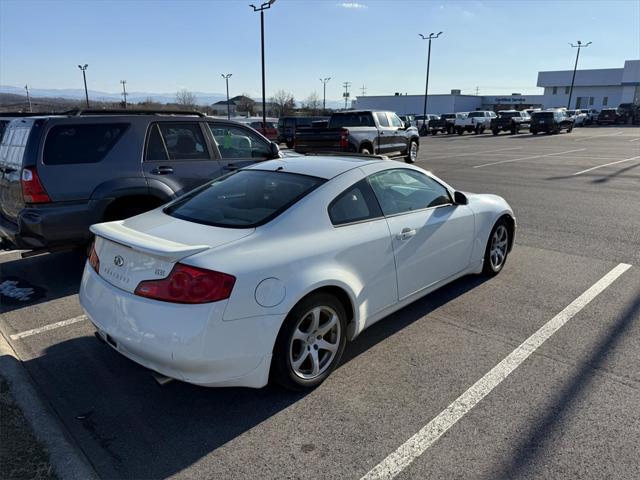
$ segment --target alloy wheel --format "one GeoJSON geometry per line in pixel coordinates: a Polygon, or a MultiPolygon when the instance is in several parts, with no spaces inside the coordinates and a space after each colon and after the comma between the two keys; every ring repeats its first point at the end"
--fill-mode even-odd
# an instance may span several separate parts
{"type": "Polygon", "coordinates": [[[503,225],[499,225],[492,236],[489,256],[492,268],[495,271],[499,270],[503,266],[506,256],[508,244],[508,233],[507,228],[503,225]]]}

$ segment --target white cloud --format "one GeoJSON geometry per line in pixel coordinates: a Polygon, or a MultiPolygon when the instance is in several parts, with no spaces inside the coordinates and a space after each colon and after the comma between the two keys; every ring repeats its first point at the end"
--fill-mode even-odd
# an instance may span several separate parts
{"type": "Polygon", "coordinates": [[[353,2],[342,2],[344,3],[336,4],[340,7],[348,9],[366,9],[367,5],[361,3],[353,2]]]}

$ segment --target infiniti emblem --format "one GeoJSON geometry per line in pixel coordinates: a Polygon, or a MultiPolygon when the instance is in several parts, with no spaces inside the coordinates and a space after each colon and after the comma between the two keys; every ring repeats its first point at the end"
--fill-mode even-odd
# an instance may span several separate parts
{"type": "Polygon", "coordinates": [[[124,265],[124,260],[122,256],[118,255],[117,254],[114,258],[114,265],[117,265],[115,266],[120,267],[124,265]]]}

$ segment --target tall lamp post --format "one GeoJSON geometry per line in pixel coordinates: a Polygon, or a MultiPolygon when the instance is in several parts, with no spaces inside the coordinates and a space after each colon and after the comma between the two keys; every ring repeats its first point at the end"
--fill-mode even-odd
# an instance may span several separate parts
{"type": "Polygon", "coordinates": [[[82,70],[84,83],[85,92],[86,106],[88,108],[89,108],[89,104],[88,93],[86,77],[86,70],[88,66],[88,64],[83,64],[85,65],[78,65],[78,69],[82,70]]]}
{"type": "Polygon", "coordinates": [[[326,85],[331,79],[331,77],[327,77],[325,78],[321,78],[320,81],[322,82],[323,86],[323,115],[326,111],[326,85]]]}
{"type": "Polygon", "coordinates": [[[221,74],[222,78],[224,78],[226,82],[226,86],[227,106],[227,116],[229,120],[230,118],[230,114],[229,93],[229,78],[233,75],[230,73],[228,74],[221,74]]]}
{"type": "Polygon", "coordinates": [[[418,35],[424,40],[428,40],[428,50],[427,65],[426,78],[425,91],[423,113],[423,123],[422,130],[424,131],[426,129],[427,99],[428,91],[429,75],[430,63],[431,43],[432,39],[438,38],[443,32],[436,33],[438,34],[431,33],[427,36],[420,34],[418,35]]]}
{"type": "Polygon", "coordinates": [[[127,95],[128,95],[126,91],[126,80],[120,80],[120,82],[122,85],[123,91],[122,96],[123,94],[123,101],[124,109],[128,108],[127,107],[127,95]]]}
{"type": "Polygon", "coordinates": [[[249,6],[252,7],[254,12],[260,12],[261,30],[261,52],[262,74],[262,107],[263,119],[262,128],[265,129],[266,127],[266,110],[265,87],[265,71],[264,48],[264,10],[271,8],[271,7],[276,0],[269,0],[266,2],[261,4],[259,8],[252,4],[249,6]]]}
{"type": "Polygon", "coordinates": [[[28,85],[25,85],[26,94],[29,107],[29,112],[31,113],[33,112],[32,107],[32,105],[28,85]]]}
{"type": "Polygon", "coordinates": [[[571,102],[574,85],[577,67],[580,51],[581,48],[585,48],[589,46],[592,42],[590,41],[584,45],[579,39],[576,45],[570,43],[572,48],[577,48],[576,60],[575,63],[572,78],[567,106],[567,109],[571,109],[571,102]]]}

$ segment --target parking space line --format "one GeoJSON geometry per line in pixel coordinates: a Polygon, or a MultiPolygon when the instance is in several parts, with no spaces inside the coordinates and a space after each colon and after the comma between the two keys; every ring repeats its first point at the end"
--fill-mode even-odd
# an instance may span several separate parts
{"type": "Polygon", "coordinates": [[[442,158],[442,159],[458,157],[462,156],[479,155],[499,152],[506,151],[515,150],[519,150],[524,147],[511,147],[509,148],[505,148],[493,150],[477,152],[474,151],[456,154],[450,155],[434,155],[429,158],[442,158]]]}
{"type": "Polygon", "coordinates": [[[580,171],[573,174],[571,175],[575,176],[592,171],[598,169],[613,165],[635,160],[640,159],[640,155],[635,157],[630,158],[617,161],[604,164],[592,167],[591,168],[580,171]]]}
{"type": "Polygon", "coordinates": [[[515,162],[527,160],[547,157],[561,155],[576,152],[583,151],[587,148],[583,148],[581,149],[577,149],[561,152],[552,153],[548,154],[537,155],[526,157],[505,160],[483,164],[481,165],[474,166],[471,168],[479,168],[506,163],[510,163],[515,162]]]}
{"type": "Polygon", "coordinates": [[[640,137],[636,138],[628,140],[630,142],[640,141],[640,137]]]}
{"type": "Polygon", "coordinates": [[[579,141],[583,140],[597,138],[614,136],[621,135],[625,132],[620,131],[618,132],[608,134],[600,135],[589,136],[576,138],[574,141],[579,141]]]}
{"type": "Polygon", "coordinates": [[[361,480],[393,479],[419,457],[457,422],[480,402],[487,395],[506,378],[547,340],[627,270],[632,266],[628,264],[620,263],[534,333],[458,398],[407,441],[366,474],[361,480]]]}
{"type": "Polygon", "coordinates": [[[76,323],[87,320],[87,315],[81,315],[76,317],[58,322],[46,325],[42,327],[37,328],[21,332],[16,334],[10,335],[11,340],[16,340],[20,339],[41,333],[76,323]]]}

